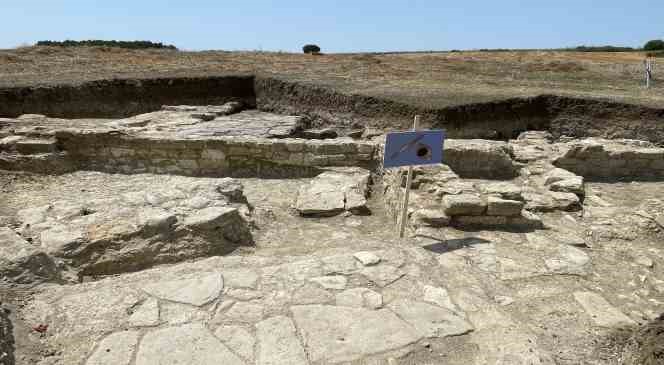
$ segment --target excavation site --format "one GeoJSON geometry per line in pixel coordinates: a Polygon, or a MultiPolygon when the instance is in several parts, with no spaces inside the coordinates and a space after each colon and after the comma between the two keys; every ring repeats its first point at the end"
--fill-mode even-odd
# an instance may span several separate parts
{"type": "Polygon", "coordinates": [[[528,364],[654,364],[663,357],[664,293],[664,110],[654,105],[554,93],[541,93],[435,107],[371,95],[342,92],[324,85],[250,73],[232,75],[104,78],[79,82],[7,86],[0,89],[0,364],[83,365],[222,364],[292,365],[345,364],[528,364]],[[386,134],[411,130],[416,115],[419,130],[444,130],[442,164],[414,166],[409,180],[408,167],[384,168],[386,134]],[[408,181],[410,185],[407,212],[402,212],[408,181]]]}

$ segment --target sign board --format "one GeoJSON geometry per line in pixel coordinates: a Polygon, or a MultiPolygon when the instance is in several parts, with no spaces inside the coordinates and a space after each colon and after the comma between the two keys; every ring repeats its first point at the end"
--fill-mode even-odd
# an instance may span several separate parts
{"type": "Polygon", "coordinates": [[[443,130],[424,130],[422,131],[401,132],[387,133],[383,165],[385,168],[407,166],[437,164],[442,163],[443,144],[445,136],[443,130]]]}

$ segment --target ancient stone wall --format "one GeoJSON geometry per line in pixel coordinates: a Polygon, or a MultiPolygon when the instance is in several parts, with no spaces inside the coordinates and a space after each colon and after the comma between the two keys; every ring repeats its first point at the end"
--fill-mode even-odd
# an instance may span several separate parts
{"type": "Polygon", "coordinates": [[[251,137],[219,137],[212,139],[168,139],[133,137],[113,132],[102,132],[68,131],[56,132],[56,138],[61,149],[68,152],[71,160],[81,169],[110,172],[133,173],[166,173],[193,176],[278,177],[299,177],[317,175],[318,167],[335,166],[356,166],[372,168],[375,146],[369,142],[359,142],[348,139],[320,140],[309,140],[292,138],[278,139],[251,137]]]}
{"type": "Polygon", "coordinates": [[[553,161],[555,165],[585,177],[592,178],[628,178],[632,180],[637,180],[659,178],[664,178],[664,148],[658,148],[647,142],[626,140],[618,141],[592,138],[570,143],[567,150],[558,158],[553,161]]]}

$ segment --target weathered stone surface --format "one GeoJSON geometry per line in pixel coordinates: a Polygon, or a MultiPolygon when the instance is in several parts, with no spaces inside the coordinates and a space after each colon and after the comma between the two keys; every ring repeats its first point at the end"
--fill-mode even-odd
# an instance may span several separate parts
{"type": "Polygon", "coordinates": [[[480,186],[480,191],[486,195],[490,195],[497,196],[503,199],[512,200],[523,201],[522,192],[522,188],[515,184],[507,182],[498,182],[480,186]]]}
{"type": "Polygon", "coordinates": [[[397,349],[417,341],[420,337],[413,329],[388,310],[383,309],[375,311],[355,308],[320,305],[296,306],[291,308],[295,322],[301,331],[306,348],[312,362],[335,363],[345,361],[351,361],[369,355],[385,351],[397,349]]]}
{"type": "Polygon", "coordinates": [[[88,365],[129,365],[137,346],[139,333],[138,331],[124,331],[113,333],[102,340],[95,351],[88,359],[85,364],[88,365]]]}
{"type": "Polygon", "coordinates": [[[550,191],[541,193],[533,192],[528,192],[523,194],[526,204],[524,209],[537,212],[549,212],[558,210],[569,211],[579,210],[580,206],[580,199],[576,194],[550,191]]]}
{"type": "Polygon", "coordinates": [[[216,338],[202,324],[190,324],[177,327],[169,327],[155,330],[146,334],[142,340],[136,358],[136,365],[171,364],[198,364],[205,365],[232,364],[242,365],[246,363],[232,352],[216,338]]]}
{"type": "Polygon", "coordinates": [[[224,270],[222,275],[223,277],[225,287],[233,288],[256,289],[258,283],[259,277],[255,270],[248,269],[236,269],[232,270],[224,270]]]}
{"type": "Polygon", "coordinates": [[[308,363],[303,347],[297,335],[295,327],[293,323],[288,317],[281,316],[277,316],[264,320],[256,325],[256,336],[258,343],[256,353],[256,365],[280,365],[284,364],[303,365],[307,365],[308,363]]]}
{"type": "Polygon", "coordinates": [[[556,273],[573,274],[584,275],[587,271],[587,265],[590,261],[590,257],[583,251],[575,247],[566,245],[562,245],[558,247],[558,256],[554,258],[545,259],[545,264],[549,270],[556,273]]]}
{"type": "Polygon", "coordinates": [[[254,335],[246,329],[244,327],[231,325],[221,325],[213,334],[231,349],[250,363],[254,363],[254,348],[256,341],[254,335]]]}
{"type": "Polygon", "coordinates": [[[222,275],[219,273],[212,273],[202,276],[186,279],[152,283],[141,287],[144,291],[154,296],[165,300],[197,306],[201,306],[211,302],[220,296],[224,286],[222,275]]]}
{"type": "Polygon", "coordinates": [[[225,316],[226,317],[235,321],[246,323],[254,323],[260,321],[263,317],[265,310],[264,306],[260,304],[256,303],[248,302],[236,302],[230,309],[226,311],[225,316]]]}
{"type": "Polygon", "coordinates": [[[358,252],[353,255],[360,263],[365,266],[369,266],[378,264],[381,260],[381,258],[373,252],[361,251],[362,252],[358,252]]]}
{"type": "Polygon", "coordinates": [[[58,275],[58,271],[54,262],[48,255],[37,247],[29,243],[8,227],[0,227],[0,280],[6,280],[18,283],[28,283],[44,281],[50,281],[56,279],[58,275]]]}
{"type": "Polygon", "coordinates": [[[445,162],[460,176],[466,178],[510,178],[516,175],[517,169],[510,155],[509,147],[506,142],[484,140],[466,139],[462,140],[446,139],[444,146],[444,150],[445,162]]]}
{"type": "Polygon", "coordinates": [[[571,172],[561,168],[554,168],[548,172],[543,176],[545,180],[544,181],[544,185],[550,185],[554,183],[570,179],[576,179],[581,177],[571,172]]]}
{"type": "Polygon", "coordinates": [[[364,267],[360,272],[360,273],[379,286],[384,287],[396,281],[400,278],[405,275],[404,271],[394,266],[385,264],[380,264],[382,265],[364,267]]]}
{"type": "Polygon", "coordinates": [[[558,209],[568,211],[572,211],[580,209],[580,200],[578,196],[574,193],[560,192],[550,192],[550,196],[551,196],[555,205],[558,209]]]}
{"type": "Polygon", "coordinates": [[[413,326],[419,333],[422,337],[436,337],[440,338],[465,334],[473,330],[473,326],[464,319],[453,312],[447,309],[421,302],[417,302],[406,299],[399,299],[388,304],[388,308],[395,312],[398,316],[413,326]]]}
{"type": "Polygon", "coordinates": [[[554,160],[555,165],[585,177],[596,177],[607,178],[628,177],[638,179],[664,176],[664,164],[660,161],[664,161],[664,148],[658,148],[642,141],[626,140],[612,140],[596,138],[589,138],[572,142],[561,156],[554,160]]]}
{"type": "Polygon", "coordinates": [[[342,170],[325,172],[319,175],[308,184],[304,186],[299,190],[295,204],[295,208],[302,216],[328,216],[338,214],[345,210],[358,214],[367,212],[366,203],[366,196],[368,193],[369,172],[362,169],[353,169],[351,170],[342,170]]]}
{"type": "Polygon", "coordinates": [[[423,286],[423,301],[435,304],[441,307],[457,313],[460,311],[452,301],[446,289],[441,287],[436,287],[428,285],[423,286]]]}
{"type": "Polygon", "coordinates": [[[458,195],[447,195],[443,197],[443,202],[445,214],[448,216],[454,216],[465,215],[469,216],[476,215],[482,215],[486,210],[486,204],[478,195],[464,194],[458,195]]]}
{"type": "Polygon", "coordinates": [[[515,200],[508,200],[496,197],[491,196],[487,198],[487,214],[491,216],[519,216],[524,206],[523,202],[515,200]]]}
{"type": "Polygon", "coordinates": [[[448,226],[450,222],[450,218],[446,215],[444,210],[440,208],[424,208],[415,211],[412,215],[411,220],[415,226],[443,227],[448,226]]]}
{"type": "Polygon", "coordinates": [[[633,325],[634,321],[632,320],[610,304],[602,297],[596,293],[588,292],[574,292],[574,297],[597,326],[606,327],[616,327],[626,325],[633,325]]]}
{"type": "Polygon", "coordinates": [[[341,275],[329,275],[331,276],[326,276],[311,278],[310,281],[314,282],[326,289],[343,290],[346,286],[348,281],[346,277],[341,275]]]}
{"type": "Polygon", "coordinates": [[[210,314],[209,312],[201,308],[190,305],[167,301],[163,301],[160,305],[160,323],[168,325],[179,325],[209,320],[210,314]]]}
{"type": "Polygon", "coordinates": [[[335,129],[329,128],[324,128],[322,129],[310,129],[302,131],[301,134],[302,138],[311,139],[330,139],[337,138],[338,135],[335,129]]]}
{"type": "MultiPolygon", "coordinates": [[[[253,240],[247,220],[249,212],[241,185],[232,179],[225,179],[169,184],[167,177],[164,183],[153,185],[143,190],[133,190],[130,183],[116,194],[101,198],[86,199],[73,196],[68,200],[59,200],[44,206],[28,207],[18,212],[22,234],[49,255],[58,259],[63,268],[74,276],[82,271],[86,275],[111,274],[142,269],[157,263],[178,261],[191,258],[228,252],[237,246],[251,244],[253,240]]],[[[141,177],[129,178],[141,184],[141,177]]]]}
{"type": "Polygon", "coordinates": [[[304,305],[307,304],[322,304],[330,302],[334,300],[334,295],[330,291],[323,289],[320,285],[313,283],[309,282],[295,290],[290,301],[294,304],[304,305]]]}
{"type": "Polygon", "coordinates": [[[213,230],[228,223],[228,218],[238,214],[237,209],[230,207],[209,207],[196,212],[185,219],[184,224],[185,226],[204,230],[213,230]]]}
{"type": "Polygon", "coordinates": [[[585,194],[584,187],[584,181],[582,177],[578,176],[576,177],[567,179],[553,182],[549,186],[550,190],[558,192],[573,193],[581,196],[585,194]]]}
{"type": "Polygon", "coordinates": [[[363,288],[352,288],[344,291],[336,295],[336,305],[341,306],[374,309],[380,309],[383,305],[382,295],[369,289],[363,288]]]}
{"type": "Polygon", "coordinates": [[[134,327],[155,326],[159,324],[159,304],[157,300],[153,298],[150,298],[140,305],[131,315],[128,320],[129,325],[134,327]]]}

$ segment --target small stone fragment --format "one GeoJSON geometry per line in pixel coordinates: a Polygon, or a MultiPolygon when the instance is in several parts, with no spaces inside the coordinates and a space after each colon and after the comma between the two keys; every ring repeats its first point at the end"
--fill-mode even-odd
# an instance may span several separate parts
{"type": "Polygon", "coordinates": [[[381,258],[377,255],[371,252],[363,251],[354,254],[354,257],[359,261],[365,266],[369,266],[378,264],[381,260],[381,258]]]}

